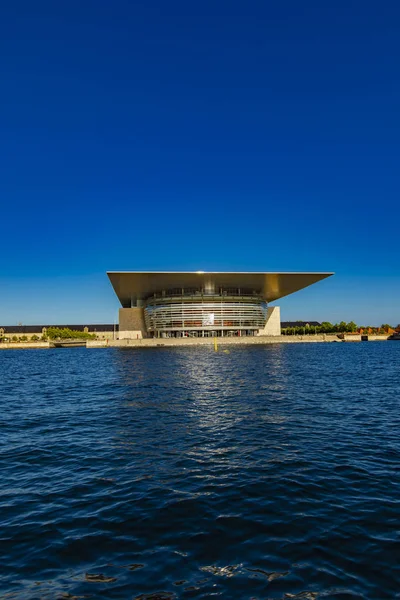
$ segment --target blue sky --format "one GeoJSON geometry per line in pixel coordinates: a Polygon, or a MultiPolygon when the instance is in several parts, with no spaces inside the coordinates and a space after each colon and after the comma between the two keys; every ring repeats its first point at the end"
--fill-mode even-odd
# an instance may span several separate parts
{"type": "Polygon", "coordinates": [[[336,271],[335,277],[280,301],[283,319],[354,320],[360,323],[400,323],[400,292],[398,230],[400,213],[399,201],[400,5],[395,2],[310,2],[224,1],[97,1],[43,2],[7,2],[2,8],[0,28],[0,201],[1,207],[0,324],[55,322],[113,322],[119,305],[105,274],[107,270],[197,270],[336,271]]]}

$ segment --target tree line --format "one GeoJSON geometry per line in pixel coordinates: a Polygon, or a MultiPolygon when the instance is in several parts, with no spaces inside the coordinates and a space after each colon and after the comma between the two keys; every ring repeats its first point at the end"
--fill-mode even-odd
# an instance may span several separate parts
{"type": "Polygon", "coordinates": [[[400,324],[395,327],[388,324],[383,324],[379,327],[366,325],[367,326],[359,326],[353,321],[347,323],[343,321],[342,322],[335,324],[328,322],[323,322],[319,325],[316,326],[307,324],[284,328],[282,330],[282,335],[307,335],[324,334],[347,333],[360,333],[381,334],[390,333],[394,331],[400,331],[400,324]]]}
{"type": "Polygon", "coordinates": [[[91,334],[85,331],[72,330],[68,328],[63,328],[49,327],[46,331],[47,338],[52,340],[57,339],[93,339],[97,336],[95,334],[91,334]]]}
{"type": "Polygon", "coordinates": [[[18,336],[14,335],[10,337],[5,333],[0,335],[0,342],[8,339],[13,342],[24,342],[33,341],[31,342],[64,339],[95,339],[97,334],[91,334],[85,331],[79,331],[66,328],[48,327],[41,336],[34,334],[29,339],[27,335],[18,336]]]}

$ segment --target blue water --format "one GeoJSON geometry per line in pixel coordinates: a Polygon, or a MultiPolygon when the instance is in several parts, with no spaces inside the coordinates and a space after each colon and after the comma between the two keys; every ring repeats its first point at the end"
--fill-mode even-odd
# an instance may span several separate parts
{"type": "Polygon", "coordinates": [[[280,599],[383,599],[400,597],[400,409],[400,342],[379,343],[274,345],[261,347],[231,347],[230,353],[212,351],[211,347],[168,349],[87,349],[0,351],[0,594],[2,598],[118,598],[164,600],[175,598],[280,599]]]}

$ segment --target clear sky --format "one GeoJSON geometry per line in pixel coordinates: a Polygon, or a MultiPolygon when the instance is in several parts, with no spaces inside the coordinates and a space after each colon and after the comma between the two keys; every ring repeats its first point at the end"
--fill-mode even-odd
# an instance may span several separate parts
{"type": "Polygon", "coordinates": [[[105,274],[106,270],[197,270],[336,271],[336,276],[280,301],[283,319],[350,320],[372,324],[400,322],[399,234],[400,66],[400,3],[393,1],[282,1],[255,0],[149,1],[119,0],[17,1],[3,3],[0,21],[0,201],[1,205],[0,324],[77,323],[114,322],[119,304],[105,274]]]}

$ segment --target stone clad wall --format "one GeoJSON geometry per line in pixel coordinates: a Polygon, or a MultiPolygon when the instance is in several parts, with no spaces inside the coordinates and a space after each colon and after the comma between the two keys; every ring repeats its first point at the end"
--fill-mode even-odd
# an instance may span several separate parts
{"type": "Polygon", "coordinates": [[[260,329],[258,333],[259,336],[281,336],[280,307],[277,306],[272,307],[268,307],[267,312],[267,318],[266,323],[264,329],[260,329]]]}
{"type": "Polygon", "coordinates": [[[121,308],[119,311],[119,339],[141,339],[146,337],[146,329],[144,315],[144,308],[121,308]]]}

